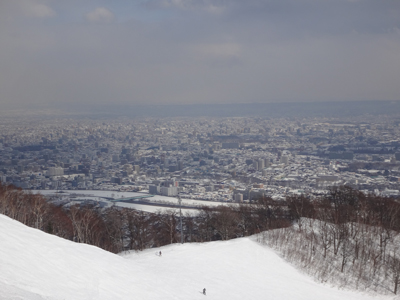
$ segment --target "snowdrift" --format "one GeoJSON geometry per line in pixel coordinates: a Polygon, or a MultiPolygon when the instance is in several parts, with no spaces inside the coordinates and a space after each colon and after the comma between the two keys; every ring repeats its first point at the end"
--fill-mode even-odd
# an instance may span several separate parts
{"type": "Polygon", "coordinates": [[[393,299],[387,296],[372,297],[359,293],[340,290],[319,284],[299,272],[280,258],[270,249],[257,243],[250,238],[244,238],[223,242],[214,242],[199,244],[177,244],[155,249],[118,255],[113,254],[92,246],[74,243],[26,226],[0,214],[0,299],[54,300],[118,299],[204,299],[204,297],[221,300],[250,299],[254,300],[277,299],[316,300],[341,299],[393,299]],[[207,289],[207,296],[202,295],[203,287],[207,289]],[[162,250],[162,256],[157,254],[162,250]]]}

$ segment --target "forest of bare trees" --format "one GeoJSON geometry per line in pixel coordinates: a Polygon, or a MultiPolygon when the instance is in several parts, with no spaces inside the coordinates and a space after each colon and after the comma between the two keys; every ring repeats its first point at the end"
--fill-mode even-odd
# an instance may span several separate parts
{"type": "Polygon", "coordinates": [[[392,293],[397,294],[400,275],[400,255],[398,247],[400,240],[400,204],[393,199],[364,194],[348,187],[331,188],[329,196],[313,199],[302,196],[287,199],[288,208],[295,225],[287,228],[265,232],[259,236],[262,241],[278,251],[283,257],[322,282],[328,282],[342,286],[382,293],[392,293]]]}
{"type": "Polygon", "coordinates": [[[311,198],[304,195],[291,197],[287,197],[285,201],[278,201],[264,197],[253,203],[212,208],[204,206],[197,215],[183,215],[183,231],[180,230],[178,210],[169,210],[152,213],[117,207],[101,208],[90,206],[75,205],[67,207],[60,207],[47,202],[43,196],[27,192],[12,186],[0,185],[0,213],[6,215],[27,225],[72,241],[94,245],[115,253],[130,250],[141,250],[180,242],[183,235],[184,242],[201,242],[225,240],[257,234],[259,240],[277,250],[283,257],[321,281],[372,291],[397,294],[400,280],[400,255],[398,247],[400,240],[400,203],[394,199],[365,194],[349,187],[336,187],[331,189],[328,195],[318,198],[311,198]]]}
{"type": "Polygon", "coordinates": [[[127,250],[141,250],[180,242],[182,234],[184,242],[201,242],[223,240],[252,235],[270,229],[285,227],[291,225],[286,210],[282,204],[269,199],[261,199],[257,204],[234,206],[222,206],[214,208],[203,207],[196,216],[187,214],[183,216],[183,232],[180,231],[178,210],[166,210],[155,213],[148,213],[127,208],[113,207],[101,209],[95,206],[74,205],[67,207],[60,207],[50,203],[41,195],[33,194],[11,186],[0,186],[0,213],[19,221],[26,225],[63,238],[80,243],[87,243],[115,253],[127,250]]]}

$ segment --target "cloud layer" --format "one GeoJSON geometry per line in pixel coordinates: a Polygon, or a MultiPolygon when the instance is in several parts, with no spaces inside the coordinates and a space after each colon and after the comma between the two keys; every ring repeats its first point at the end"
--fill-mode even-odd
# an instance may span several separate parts
{"type": "Polygon", "coordinates": [[[107,9],[103,7],[97,7],[96,9],[86,14],[86,19],[90,22],[103,22],[108,23],[112,22],[114,18],[114,14],[110,11],[107,9]]]}
{"type": "Polygon", "coordinates": [[[400,100],[400,1],[348,0],[149,0],[144,2],[106,1],[7,0],[0,5],[0,103],[22,106],[27,105],[62,103],[124,104],[187,103],[236,103],[293,101],[400,100]]]}

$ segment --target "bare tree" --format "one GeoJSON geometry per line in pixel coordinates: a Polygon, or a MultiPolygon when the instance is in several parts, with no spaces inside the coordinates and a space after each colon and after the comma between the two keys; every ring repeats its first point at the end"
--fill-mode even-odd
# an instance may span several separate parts
{"type": "Polygon", "coordinates": [[[124,249],[124,242],[126,223],[126,215],[123,210],[115,207],[110,208],[106,209],[103,215],[105,226],[106,233],[115,249],[115,252],[122,252],[124,249]]]}
{"type": "Polygon", "coordinates": [[[389,255],[388,262],[389,270],[393,284],[394,284],[393,291],[394,294],[397,294],[399,282],[400,280],[400,260],[396,255],[394,252],[393,255],[389,255]]]}
{"type": "Polygon", "coordinates": [[[74,231],[74,241],[81,243],[91,243],[95,238],[94,234],[95,232],[94,230],[101,221],[98,215],[96,210],[92,207],[80,207],[79,205],[75,205],[70,207],[69,211],[69,215],[71,219],[74,231]]]}
{"type": "Polygon", "coordinates": [[[127,222],[127,228],[129,240],[129,249],[140,250],[144,250],[152,245],[152,240],[156,239],[157,237],[153,235],[151,221],[155,219],[151,217],[146,213],[141,211],[129,210],[128,209],[123,212],[126,214],[127,222]]]}
{"type": "Polygon", "coordinates": [[[239,219],[237,214],[234,209],[226,206],[219,206],[214,214],[214,226],[217,233],[218,233],[222,240],[227,240],[236,237],[236,232],[238,231],[238,227],[239,219]]]}
{"type": "Polygon", "coordinates": [[[156,216],[155,228],[158,232],[158,239],[159,245],[166,244],[170,244],[178,242],[177,227],[178,224],[177,213],[175,210],[168,210],[162,213],[158,212],[156,216]]]}

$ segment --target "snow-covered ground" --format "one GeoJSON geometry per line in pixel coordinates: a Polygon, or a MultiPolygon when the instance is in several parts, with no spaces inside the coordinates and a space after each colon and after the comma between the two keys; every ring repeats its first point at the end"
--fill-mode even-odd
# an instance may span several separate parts
{"type": "Polygon", "coordinates": [[[112,300],[125,299],[174,299],[178,300],[197,299],[240,300],[247,299],[258,300],[273,299],[304,300],[391,299],[395,297],[382,296],[373,297],[360,293],[341,290],[317,283],[299,272],[280,258],[270,249],[257,243],[251,238],[244,238],[222,242],[214,242],[198,244],[177,244],[144,251],[116,255],[88,245],[74,243],[28,227],[3,215],[0,215],[0,299],[9,300],[23,299],[30,300],[51,300],[60,299],[67,300],[108,299],[112,300]],[[203,287],[207,289],[207,296],[202,295],[203,287]],[[162,256],[157,255],[162,250],[162,256]]]}
{"type": "MultiPolygon", "coordinates": [[[[56,195],[59,197],[66,197],[70,195],[78,196],[73,201],[85,200],[84,199],[88,200],[99,201],[106,203],[110,206],[114,204],[112,202],[107,200],[106,198],[111,198],[116,199],[140,196],[149,195],[144,193],[128,192],[107,191],[87,190],[66,190],[61,193],[57,193],[57,190],[32,190],[31,193],[39,193],[45,196],[52,196],[56,195]]],[[[178,197],[169,197],[158,195],[154,195],[153,197],[143,199],[150,202],[154,205],[123,202],[114,202],[115,205],[154,213],[155,211],[172,209],[161,205],[168,204],[178,205],[178,197]],[[156,205],[160,203],[160,207],[156,205]]],[[[196,207],[200,208],[203,206],[233,205],[237,205],[233,203],[186,199],[182,199],[182,211],[184,214],[188,213],[193,214],[198,212],[197,210],[185,207],[185,205],[192,207],[196,207]]]]}

